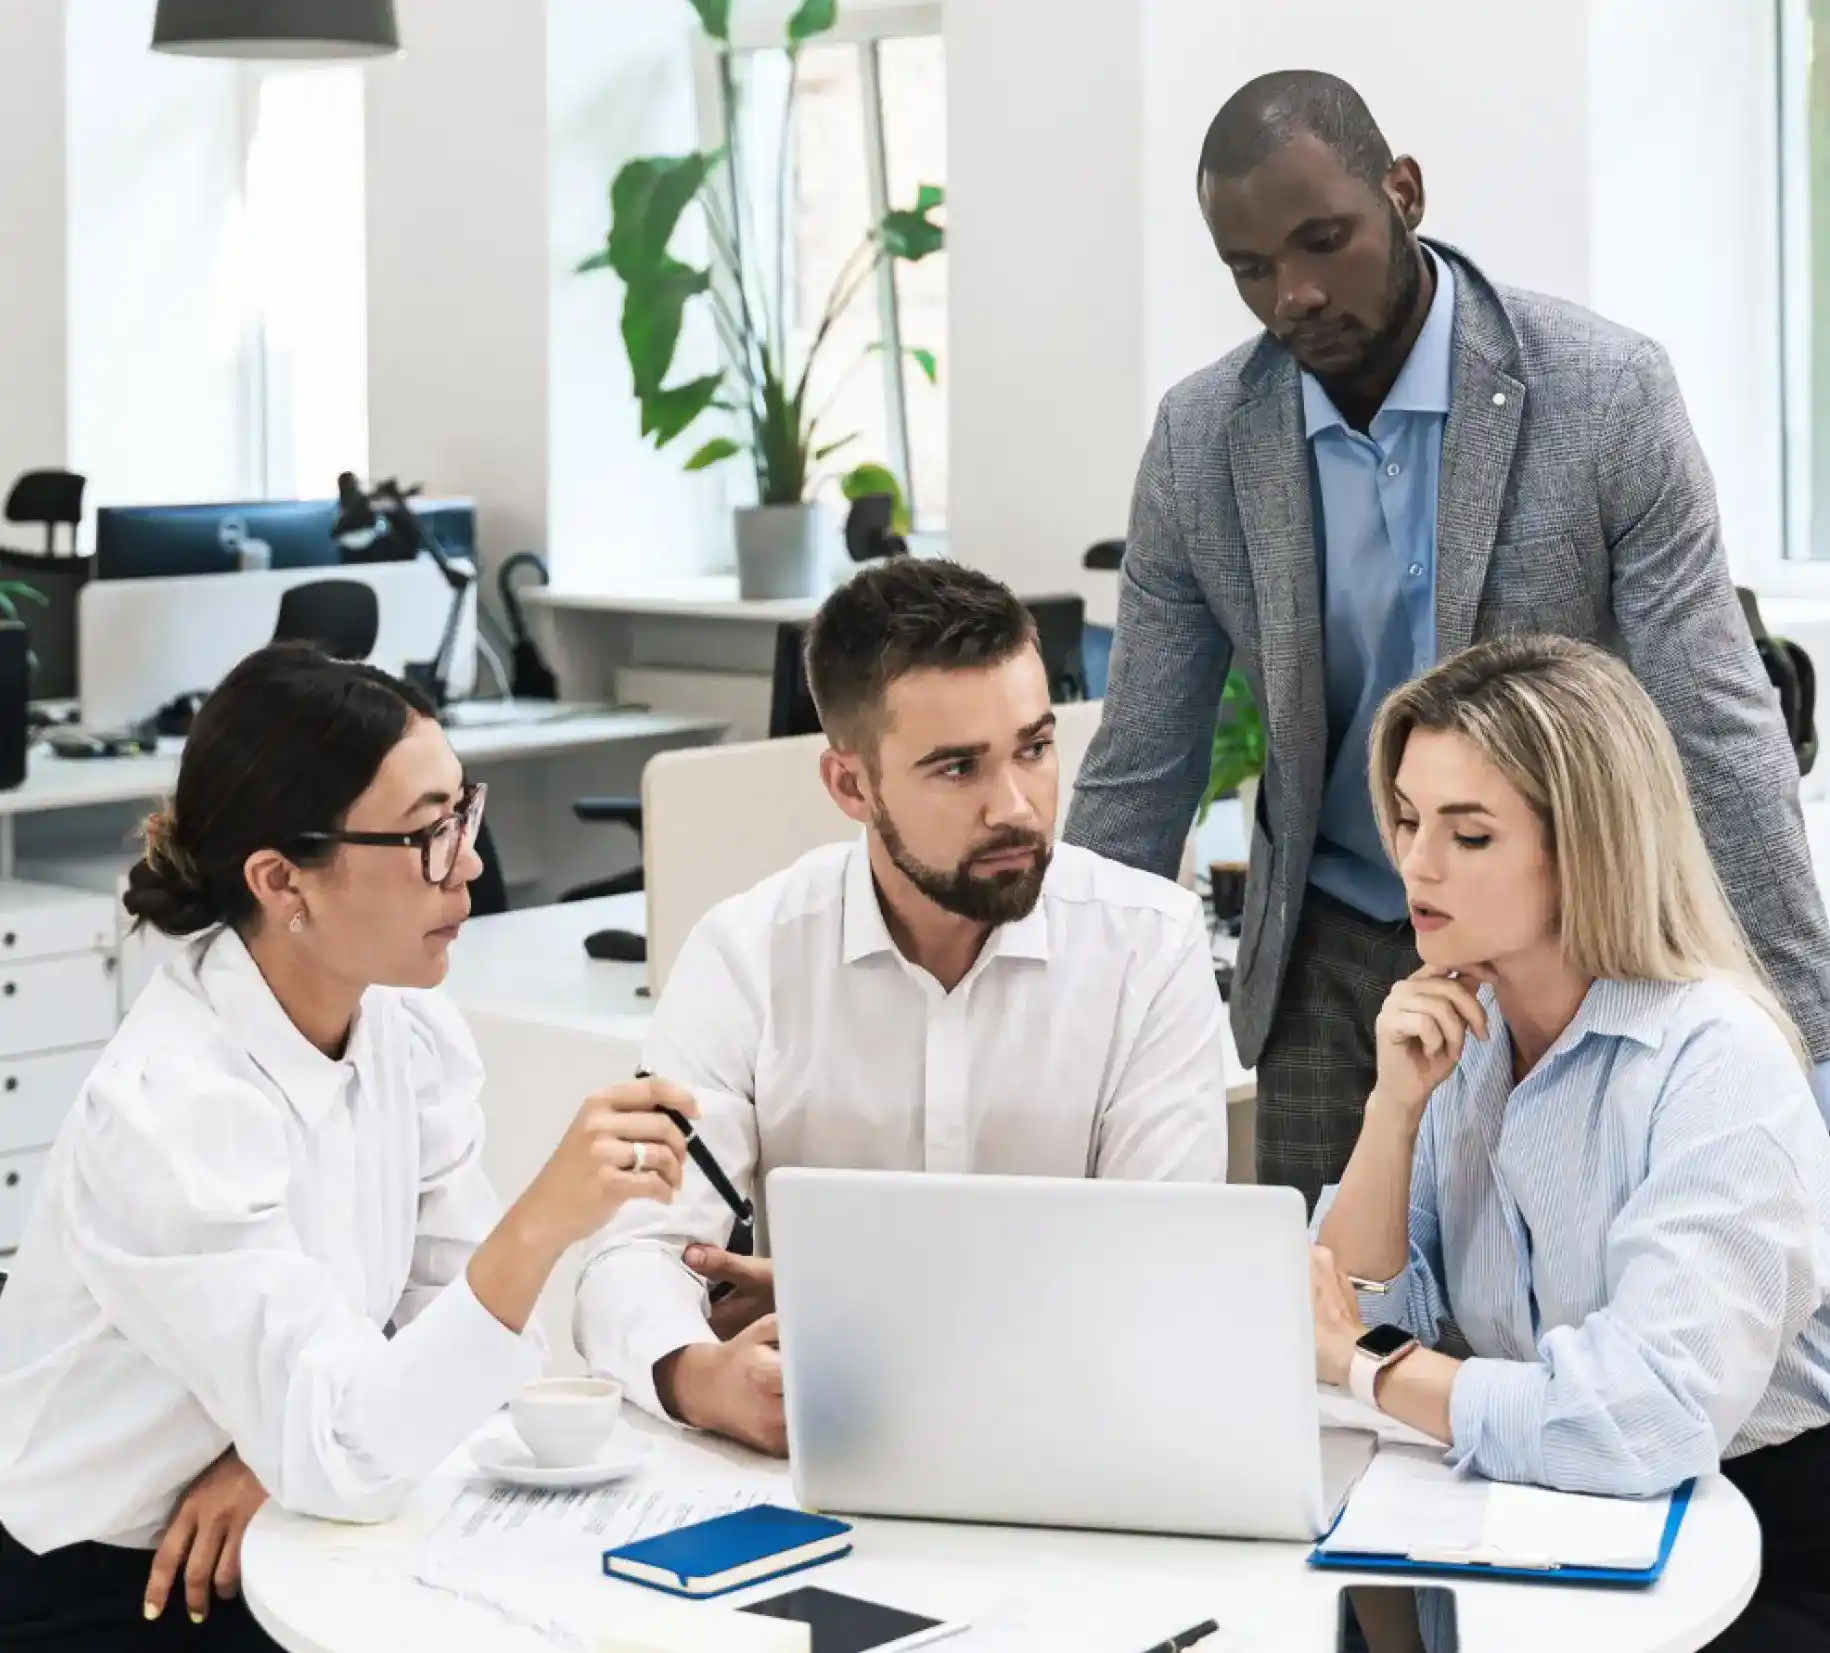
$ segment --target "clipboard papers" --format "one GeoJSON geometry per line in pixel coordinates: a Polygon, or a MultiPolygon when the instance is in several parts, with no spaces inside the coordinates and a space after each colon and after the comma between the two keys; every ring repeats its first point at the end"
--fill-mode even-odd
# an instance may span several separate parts
{"type": "Polygon", "coordinates": [[[1455,1573],[1477,1571],[1483,1575],[1636,1586],[1653,1584],[1666,1564],[1689,1501],[1693,1482],[1654,1500],[1616,1499],[1485,1481],[1458,1475],[1442,1462],[1441,1449],[1391,1445],[1381,1449],[1352,1492],[1338,1521],[1309,1558],[1314,1567],[1455,1573]]]}

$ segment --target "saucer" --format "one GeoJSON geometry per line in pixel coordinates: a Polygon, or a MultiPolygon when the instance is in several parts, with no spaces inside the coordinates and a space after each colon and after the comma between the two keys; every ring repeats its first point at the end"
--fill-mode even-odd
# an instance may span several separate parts
{"type": "Polygon", "coordinates": [[[514,1485],[554,1489],[582,1488],[624,1478],[644,1466],[652,1450],[653,1441],[626,1427],[618,1430],[589,1464],[549,1468],[536,1463],[526,1444],[506,1430],[472,1442],[470,1455],[479,1473],[489,1478],[514,1485]]]}

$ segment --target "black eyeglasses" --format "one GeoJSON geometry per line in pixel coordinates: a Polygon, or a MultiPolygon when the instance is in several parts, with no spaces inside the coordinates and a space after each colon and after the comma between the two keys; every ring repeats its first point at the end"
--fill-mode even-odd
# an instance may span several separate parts
{"type": "Polygon", "coordinates": [[[487,793],[487,783],[468,783],[460,793],[455,809],[424,828],[396,833],[334,831],[312,831],[298,834],[295,841],[301,844],[333,844],[363,846],[419,848],[423,875],[429,884],[442,887],[451,878],[464,847],[473,846],[482,821],[487,793]]]}

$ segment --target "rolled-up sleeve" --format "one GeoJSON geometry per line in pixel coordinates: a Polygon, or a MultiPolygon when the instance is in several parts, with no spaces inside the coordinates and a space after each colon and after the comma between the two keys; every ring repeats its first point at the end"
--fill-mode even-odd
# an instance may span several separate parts
{"type": "Polygon", "coordinates": [[[1539,1339],[1536,1362],[1471,1359],[1459,1371],[1451,1401],[1452,1461],[1491,1479],[1629,1496],[1661,1494],[1693,1476],[1711,1472],[1769,1387],[1778,1359],[1822,1305],[1830,1269],[1820,1214],[1830,1176],[1830,1142],[1802,1103],[1792,1120],[1752,1118],[1762,1086],[1803,1088],[1802,1074],[1764,1071],[1745,1046],[1733,1050],[1710,1029],[1679,1059],[1653,1122],[1645,1177],[1620,1209],[1606,1236],[1607,1301],[1578,1324],[1552,1327],[1539,1339]]]}
{"type": "Polygon", "coordinates": [[[133,1065],[104,1066],[92,1076],[70,1146],[68,1230],[74,1263],[98,1306],[125,1339],[180,1378],[280,1506],[304,1514],[346,1520],[384,1520],[410,1485],[428,1474],[541,1366],[538,1347],[509,1331],[476,1301],[459,1267],[439,1290],[428,1288],[410,1323],[390,1340],[300,1242],[288,1206],[289,1160],[285,1114],[269,1097],[202,1064],[159,1053],[133,1065]]]}
{"type": "MultiPolygon", "coordinates": [[[[661,1359],[689,1345],[717,1341],[707,1322],[706,1288],[682,1261],[687,1244],[726,1245],[734,1217],[697,1167],[688,1162],[682,1186],[670,1204],[631,1200],[589,1244],[576,1302],[575,1337],[591,1369],[620,1382],[631,1399],[658,1416],[665,1415],[654,1386],[654,1368],[661,1359]]],[[[755,1066],[762,1022],[761,990],[725,910],[715,910],[696,927],[681,950],[653,1019],[643,1057],[644,1068],[691,1091],[699,1107],[696,1132],[741,1194],[752,1198],[758,1141],[753,1099],[755,1066]]]]}
{"type": "MultiPolygon", "coordinates": [[[[1454,1104],[1449,1089],[1459,1081],[1453,1077],[1426,1109],[1414,1150],[1407,1215],[1407,1254],[1405,1267],[1383,1293],[1361,1292],[1356,1295],[1361,1316],[1367,1326],[1398,1325],[1429,1347],[1439,1341],[1441,1322],[1450,1316],[1442,1249],[1437,1148],[1433,1121],[1454,1104]]],[[[1310,1239],[1314,1243],[1340,1189],[1332,1184],[1321,1192],[1310,1224],[1310,1239]]]]}

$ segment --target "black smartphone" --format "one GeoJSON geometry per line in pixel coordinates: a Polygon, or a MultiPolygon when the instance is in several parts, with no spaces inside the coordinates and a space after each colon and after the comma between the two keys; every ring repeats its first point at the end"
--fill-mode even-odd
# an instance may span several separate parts
{"type": "Polygon", "coordinates": [[[800,1587],[742,1608],[743,1612],[800,1622],[810,1627],[812,1653],[888,1653],[921,1647],[964,1628],[816,1587],[800,1587]]]}
{"type": "Polygon", "coordinates": [[[1356,1584],[1343,1587],[1338,1598],[1336,1653],[1459,1653],[1459,1636],[1454,1592],[1445,1586],[1425,1586],[1356,1584]]]}

